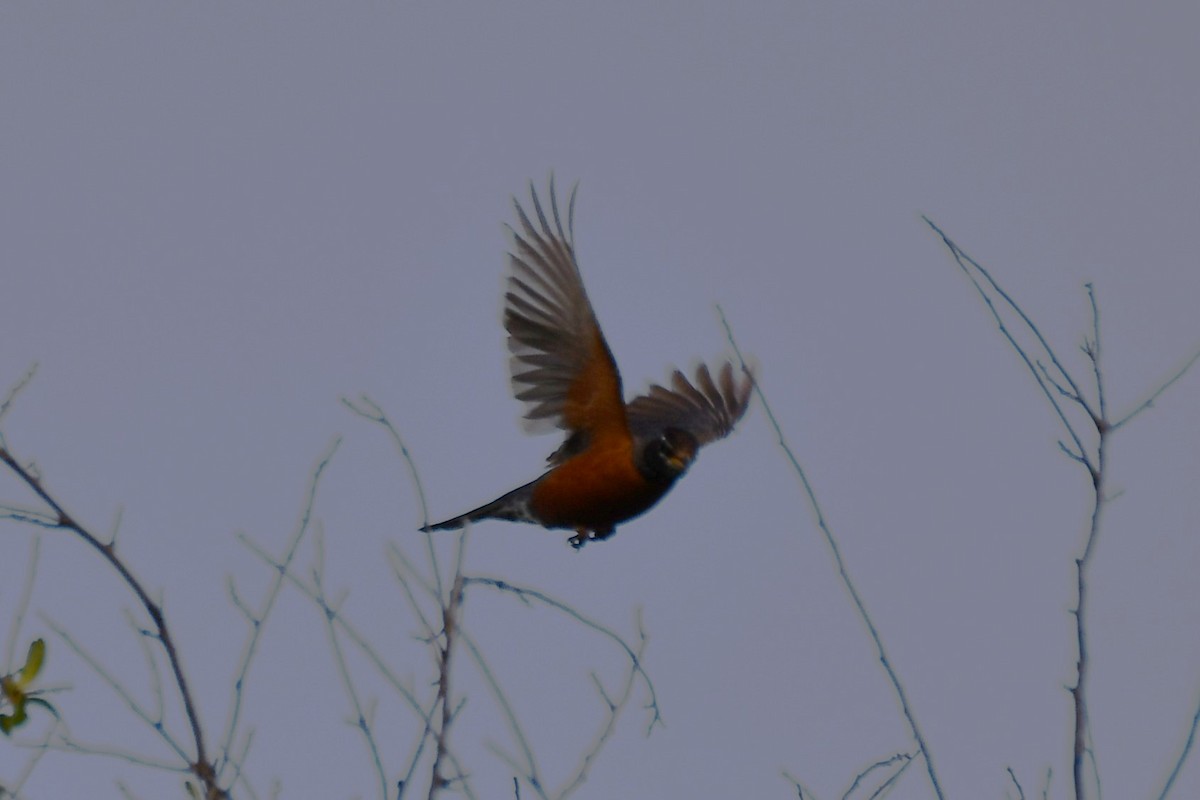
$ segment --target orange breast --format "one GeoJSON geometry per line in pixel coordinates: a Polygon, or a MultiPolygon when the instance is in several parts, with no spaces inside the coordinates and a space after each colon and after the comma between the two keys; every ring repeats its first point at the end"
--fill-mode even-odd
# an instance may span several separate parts
{"type": "Polygon", "coordinates": [[[670,484],[650,483],[636,470],[632,442],[625,437],[618,441],[597,443],[557,467],[540,480],[534,488],[530,504],[544,526],[603,530],[645,512],[670,489],[670,484]]]}

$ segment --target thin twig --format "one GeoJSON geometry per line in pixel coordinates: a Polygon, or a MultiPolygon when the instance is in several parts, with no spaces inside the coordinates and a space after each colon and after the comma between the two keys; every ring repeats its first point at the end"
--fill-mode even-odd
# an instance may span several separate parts
{"type": "Polygon", "coordinates": [[[167,730],[162,715],[150,714],[122,683],[70,634],[53,619],[44,614],[39,614],[42,620],[67,646],[71,650],[88,665],[91,670],[120,698],[133,713],[149,726],[176,755],[186,763],[187,755],[183,745],[167,730]]]}
{"type": "Polygon", "coordinates": [[[516,585],[501,579],[482,576],[469,576],[464,579],[464,586],[477,585],[487,586],[501,592],[513,595],[524,601],[535,600],[561,612],[610,639],[624,650],[634,669],[644,684],[650,696],[646,708],[652,713],[647,728],[647,733],[653,730],[654,726],[663,723],[653,682],[642,666],[640,653],[645,641],[645,636],[639,627],[641,641],[637,650],[610,628],[584,615],[570,605],[535,589],[516,585]]]}
{"type": "MultiPolygon", "coordinates": [[[[330,615],[337,626],[370,662],[381,677],[399,693],[409,706],[421,716],[426,719],[425,711],[414,693],[387,664],[383,658],[364,635],[340,612],[323,604],[317,591],[289,570],[283,570],[282,574],[289,583],[318,607],[322,614],[330,615]]],[[[238,536],[238,540],[257,557],[275,569],[282,569],[282,563],[276,560],[252,539],[243,534],[238,536]]]]}
{"type": "MultiPolygon", "coordinates": [[[[369,396],[362,394],[357,403],[346,398],[342,398],[343,404],[357,415],[384,428],[392,439],[406,464],[421,507],[422,529],[427,528],[430,520],[425,494],[415,462],[402,437],[383,411],[369,396]]],[[[440,603],[446,603],[441,574],[431,531],[423,530],[426,541],[427,551],[431,564],[440,603]]]]}
{"type": "Polygon", "coordinates": [[[164,772],[186,775],[192,774],[190,766],[181,764],[175,761],[156,760],[142,755],[104,744],[89,744],[81,742],[68,735],[63,735],[46,744],[46,750],[96,756],[124,761],[128,763],[164,772]]]}
{"type": "Polygon", "coordinates": [[[165,719],[165,696],[163,691],[160,668],[151,646],[152,634],[148,634],[137,624],[131,611],[124,609],[126,620],[130,627],[138,636],[138,641],[146,661],[148,673],[151,685],[151,694],[154,699],[156,706],[153,718],[160,723],[165,719]]]}
{"type": "Polygon", "coordinates": [[[8,638],[6,642],[4,664],[0,674],[11,674],[13,661],[16,656],[17,643],[29,606],[38,570],[41,540],[41,531],[34,531],[31,535],[31,542],[29,560],[24,573],[24,578],[15,613],[11,622],[8,638]]]}
{"type": "Polygon", "coordinates": [[[188,767],[203,785],[207,798],[223,798],[228,796],[219,785],[213,764],[209,761],[198,711],[183,669],[182,661],[160,604],[151,598],[148,592],[119,556],[112,544],[103,542],[73,518],[57,500],[44,487],[41,479],[23,467],[7,447],[0,447],[0,460],[52,510],[59,528],[71,531],[102,556],[134,594],[152,621],[155,635],[166,653],[191,733],[195,759],[188,761],[188,767]]]}
{"type": "MultiPolygon", "coordinates": [[[[10,411],[16,398],[32,381],[38,369],[38,363],[34,362],[16,383],[11,386],[0,403],[0,421],[2,421],[4,416],[10,411]]],[[[2,434],[0,434],[0,446],[6,446],[2,434]]]]}
{"type": "Polygon", "coordinates": [[[1076,451],[1090,471],[1094,471],[1090,457],[1073,425],[1039,371],[1033,360],[1011,332],[988,293],[972,271],[971,267],[981,275],[1018,315],[1038,341],[1071,389],[1071,393],[1064,393],[1084,409],[1090,419],[1096,418],[1075,382],[1062,366],[1056,355],[1037,327],[1019,306],[998,285],[987,270],[961,249],[934,223],[927,217],[922,218],[942,239],[960,268],[970,281],[991,313],[1000,331],[1024,363],[1047,398],[1075,445],[1076,451]]]}
{"type": "MultiPolygon", "coordinates": [[[[1086,631],[1086,617],[1088,593],[1087,574],[1099,535],[1102,514],[1105,504],[1105,486],[1107,454],[1107,442],[1111,429],[1104,415],[1106,409],[1099,329],[1099,314],[1092,288],[1089,283],[1088,292],[1093,313],[1093,338],[1084,351],[1091,360],[1101,416],[1092,418],[1097,432],[1096,458],[1094,467],[1090,470],[1093,490],[1091,519],[1082,554],[1076,561],[1076,603],[1074,609],[1077,651],[1076,680],[1071,689],[1075,712],[1072,769],[1076,800],[1085,800],[1087,793],[1084,781],[1085,760],[1089,751],[1088,742],[1089,721],[1086,688],[1090,665],[1088,655],[1086,631]]],[[[1096,786],[1099,790],[1100,780],[1093,752],[1092,760],[1096,786]]]]}
{"type": "Polygon", "coordinates": [[[1011,781],[1018,792],[1018,800],[1025,800],[1025,795],[1021,784],[1011,766],[1005,768],[1011,781]]]}
{"type": "MultiPolygon", "coordinates": [[[[1072,768],[1076,800],[1086,800],[1087,792],[1084,781],[1084,767],[1088,751],[1088,708],[1086,690],[1089,665],[1086,631],[1087,589],[1086,573],[1099,535],[1101,515],[1105,503],[1104,488],[1108,435],[1112,430],[1106,418],[1106,400],[1100,356],[1101,351],[1099,313],[1092,284],[1086,284],[1092,313],[1092,336],[1082,349],[1092,365],[1098,409],[1093,409],[1034,322],[999,285],[987,270],[958,247],[937,225],[926,217],[925,221],[940,237],[984,301],[1009,344],[1025,363],[1075,443],[1074,452],[1060,441],[1060,449],[1087,469],[1092,482],[1093,498],[1091,518],[1082,553],[1076,560],[1076,601],[1074,611],[1077,655],[1075,684],[1070,688],[1074,709],[1072,768]],[[1095,457],[1090,456],[1058,401],[1047,385],[1048,371],[1044,379],[1029,354],[1008,329],[988,293],[976,278],[976,274],[982,275],[989,285],[1014,311],[1047,354],[1071,389],[1061,393],[1083,409],[1097,433],[1095,457]]],[[[1093,756],[1093,767],[1099,787],[1099,777],[1093,756]]]]}
{"type": "Polygon", "coordinates": [[[783,770],[782,775],[785,779],[792,783],[797,793],[798,800],[806,800],[806,798],[815,798],[815,795],[805,789],[801,782],[786,770],[783,770]]]}
{"type": "MultiPolygon", "coordinates": [[[[436,706],[426,709],[411,687],[407,686],[360,630],[339,610],[328,605],[314,588],[295,574],[291,569],[282,569],[282,564],[252,539],[244,534],[240,534],[237,539],[253,554],[273,569],[281,570],[285,580],[316,606],[359,651],[364,655],[380,677],[397,692],[423,723],[425,732],[424,736],[435,727],[434,712],[436,706]]],[[[469,785],[465,782],[465,774],[456,756],[451,751],[446,754],[449,764],[455,771],[456,786],[470,798],[474,797],[469,785]]],[[[400,788],[401,797],[408,787],[407,778],[400,788]]]]}
{"type": "MultiPolygon", "coordinates": [[[[1088,593],[1087,572],[1098,542],[1103,509],[1111,499],[1106,493],[1107,444],[1111,433],[1148,408],[1200,359],[1200,352],[1195,353],[1184,366],[1152,392],[1146,400],[1115,423],[1110,421],[1102,361],[1100,312],[1093,283],[1085,284],[1092,317],[1092,332],[1081,348],[1090,362],[1096,400],[1095,408],[1090,404],[1031,318],[999,285],[987,270],[958,247],[942,230],[926,217],[925,221],[941,238],[983,299],[1009,343],[1027,365],[1074,441],[1075,450],[1060,441],[1058,446],[1066,455],[1086,468],[1092,483],[1092,511],[1081,554],[1075,561],[1076,577],[1075,628],[1077,655],[1075,684],[1070,687],[1075,712],[1072,754],[1073,789],[1076,800],[1086,800],[1085,763],[1089,763],[1098,799],[1102,786],[1089,720],[1086,688],[1090,665],[1087,645],[1086,620],[1088,593]],[[1069,389],[1063,386],[1040,361],[1036,363],[1006,327],[987,292],[975,277],[980,275],[1017,315],[1047,354],[1069,389]],[[1096,443],[1093,457],[1084,446],[1047,384],[1086,413],[1095,431],[1096,443]]],[[[1181,758],[1187,758],[1191,736],[1181,758]]],[[[1048,795],[1049,771],[1043,796],[1048,795]]]]}
{"type": "Polygon", "coordinates": [[[451,590],[442,607],[442,645],[436,643],[438,658],[438,682],[437,699],[441,707],[441,720],[436,732],[434,757],[431,769],[431,782],[428,798],[432,800],[449,783],[442,771],[442,765],[449,748],[449,735],[453,719],[451,684],[451,670],[455,644],[459,636],[463,596],[462,562],[468,531],[464,530],[459,534],[451,590]]]}
{"type": "Polygon", "coordinates": [[[380,787],[380,800],[388,800],[387,778],[378,745],[351,675],[338,634],[338,629],[334,621],[337,617],[336,604],[329,603],[324,590],[324,579],[323,538],[318,531],[316,538],[318,556],[312,574],[314,590],[317,594],[317,601],[322,608],[328,609],[324,615],[324,622],[328,638],[333,650],[334,658],[342,686],[351,702],[355,716],[355,725],[361,733],[369,751],[380,787]]]}
{"type": "MultiPolygon", "coordinates": [[[[60,717],[54,715],[54,722],[46,731],[41,742],[33,746],[34,752],[18,776],[16,782],[6,789],[8,796],[15,800],[19,800],[23,788],[44,756],[49,750],[49,745],[58,733],[58,728],[64,724],[60,717]]],[[[0,798],[4,798],[5,794],[0,794],[0,798]]]]}
{"type": "Polygon", "coordinates": [[[533,751],[513,708],[506,694],[500,686],[482,653],[471,637],[464,632],[460,632],[460,637],[489,686],[493,696],[505,716],[512,734],[523,754],[525,763],[522,765],[494,746],[488,746],[491,750],[515,770],[521,772],[524,779],[542,800],[549,800],[533,751]]]}
{"type": "Polygon", "coordinates": [[[911,758],[903,762],[903,764],[882,783],[866,800],[878,800],[887,794],[913,762],[911,758]]]}
{"type": "Polygon", "coordinates": [[[241,600],[231,580],[229,590],[234,603],[242,612],[250,627],[233,687],[232,708],[221,746],[222,753],[217,772],[219,779],[231,765],[231,754],[240,718],[245,687],[265,622],[274,608],[288,570],[310,526],[320,480],[340,446],[341,438],[336,436],[319,459],[312,473],[300,519],[280,559],[274,563],[274,574],[258,611],[251,611],[241,600]]]}
{"type": "Polygon", "coordinates": [[[1038,327],[1025,312],[995,280],[990,272],[954,243],[931,219],[923,215],[922,218],[941,238],[965,272],[969,273],[963,260],[981,274],[991,287],[1020,318],[1035,337],[1060,373],[1071,387],[1076,401],[1080,403],[1091,417],[1095,418],[1097,414],[1093,412],[1076,383],[1059,360],[1038,327]]]}
{"type": "Polygon", "coordinates": [[[434,641],[438,634],[410,586],[410,579],[414,582],[440,605],[440,600],[436,587],[428,583],[407,557],[399,546],[394,543],[388,543],[388,556],[393,572],[405,595],[406,599],[424,630],[423,639],[426,643],[434,641]]]}
{"type": "MultiPolygon", "coordinates": [[[[778,443],[790,462],[802,485],[818,526],[833,557],[841,580],[851,597],[860,618],[864,623],[875,646],[878,657],[900,703],[902,711],[926,765],[928,777],[935,794],[940,800],[944,799],[932,757],[899,677],[888,656],[880,635],[849,573],[838,546],[806,474],[789,445],[759,383],[754,381],[754,390],[776,435],[778,443]]],[[[718,305],[717,309],[728,340],[744,372],[750,374],[748,365],[735,339],[722,309],[718,305]]]]}
{"type": "Polygon", "coordinates": [[[1159,795],[1157,800],[1166,800],[1194,744],[1198,726],[1200,726],[1200,703],[1198,703],[1190,725],[1189,731],[1180,754],[1173,767],[1159,795]]]}
{"type": "MultiPolygon", "coordinates": [[[[560,789],[553,793],[556,800],[564,800],[585,783],[592,766],[598,758],[614,731],[621,712],[628,703],[641,670],[640,663],[647,640],[644,634],[641,634],[636,652],[637,660],[632,660],[620,691],[615,697],[610,696],[594,672],[592,678],[597,690],[605,704],[606,714],[594,739],[592,745],[582,756],[575,772],[564,781],[560,789]]],[[[639,619],[639,633],[641,628],[639,619]]]]}
{"type": "Polygon", "coordinates": [[[1200,349],[1198,349],[1182,367],[1150,394],[1148,398],[1119,420],[1111,424],[1110,429],[1115,430],[1121,427],[1144,411],[1152,407],[1159,397],[1186,374],[1200,359],[1200,349]]]}
{"type": "Polygon", "coordinates": [[[911,762],[914,756],[909,753],[898,753],[888,758],[878,761],[858,773],[851,784],[842,795],[842,800],[848,800],[867,777],[874,771],[886,768],[900,761],[901,765],[898,770],[894,773],[878,787],[872,797],[876,795],[881,787],[889,785],[897,775],[905,770],[911,762]]]}

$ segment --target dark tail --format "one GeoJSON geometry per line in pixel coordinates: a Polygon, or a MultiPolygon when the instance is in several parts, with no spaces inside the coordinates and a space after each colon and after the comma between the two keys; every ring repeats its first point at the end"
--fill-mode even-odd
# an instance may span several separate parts
{"type": "Polygon", "coordinates": [[[437,530],[452,530],[462,528],[465,524],[483,519],[496,519],[539,524],[539,520],[533,514],[529,506],[533,486],[538,482],[535,480],[510,492],[487,504],[458,516],[437,523],[424,526],[420,529],[425,532],[437,530]]]}

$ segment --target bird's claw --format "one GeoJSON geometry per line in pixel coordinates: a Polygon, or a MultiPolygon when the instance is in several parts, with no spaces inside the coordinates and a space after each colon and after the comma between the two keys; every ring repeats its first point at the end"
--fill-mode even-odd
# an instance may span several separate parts
{"type": "Polygon", "coordinates": [[[577,551],[581,549],[588,541],[601,541],[609,538],[615,534],[615,526],[606,530],[594,531],[590,531],[586,529],[579,529],[576,534],[568,538],[568,543],[577,551]]]}

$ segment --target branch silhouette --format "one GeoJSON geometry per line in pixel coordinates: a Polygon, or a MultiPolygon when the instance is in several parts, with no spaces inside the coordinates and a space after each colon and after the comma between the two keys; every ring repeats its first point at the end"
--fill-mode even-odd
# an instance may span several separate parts
{"type": "MultiPolygon", "coordinates": [[[[166,656],[173,680],[181,701],[191,736],[191,755],[185,757],[187,769],[200,782],[206,800],[216,800],[229,797],[219,782],[214,764],[209,758],[206,742],[196,704],[184,671],[180,653],[160,603],[152,599],[148,591],[119,555],[114,540],[103,541],[72,516],[46,486],[41,476],[20,461],[0,434],[0,462],[34,493],[49,511],[26,511],[6,506],[0,508],[0,517],[69,532],[95,551],[129,589],[149,618],[153,628],[147,632],[157,640],[166,656]]],[[[33,372],[32,368],[7,395],[0,407],[0,415],[8,412],[17,393],[30,382],[33,372]]]]}
{"type": "MultiPolygon", "coordinates": [[[[1053,408],[1074,448],[1060,440],[1059,447],[1066,455],[1086,469],[1092,489],[1090,517],[1081,552],[1075,560],[1075,640],[1077,656],[1075,682],[1070,688],[1074,711],[1072,754],[1072,773],[1075,799],[1084,800],[1089,796],[1084,771],[1089,761],[1097,791],[1100,785],[1099,768],[1091,742],[1087,692],[1090,669],[1087,634],[1087,619],[1089,588],[1087,576],[1100,536],[1103,511],[1109,499],[1106,494],[1109,443],[1113,433],[1148,409],[1200,359],[1198,349],[1182,367],[1151,391],[1147,399],[1114,422],[1109,416],[1106,382],[1102,363],[1101,318],[1094,285],[1085,284],[1093,328],[1080,347],[1091,369],[1089,392],[1080,388],[1083,382],[1074,378],[1034,321],[983,266],[963,250],[927,216],[922,219],[937,234],[984,303],[1011,349],[1018,355],[1053,408]],[[1088,436],[1095,439],[1091,449],[1083,443],[1083,429],[1067,412],[1059,398],[1082,410],[1088,436]],[[1005,313],[1015,316],[1016,331],[1006,322],[1005,313]]],[[[1196,723],[1164,791],[1164,797],[1188,752],[1196,723]]]]}

